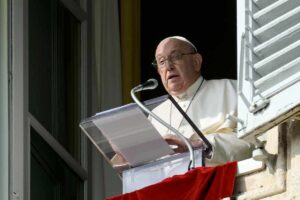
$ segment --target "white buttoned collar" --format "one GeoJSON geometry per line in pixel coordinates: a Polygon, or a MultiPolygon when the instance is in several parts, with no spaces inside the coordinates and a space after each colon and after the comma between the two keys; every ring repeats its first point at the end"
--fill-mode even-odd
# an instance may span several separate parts
{"type": "Polygon", "coordinates": [[[173,96],[174,99],[178,102],[189,100],[193,97],[198,90],[198,89],[203,81],[204,81],[202,76],[200,76],[186,91],[181,94],[177,96],[173,96]]]}

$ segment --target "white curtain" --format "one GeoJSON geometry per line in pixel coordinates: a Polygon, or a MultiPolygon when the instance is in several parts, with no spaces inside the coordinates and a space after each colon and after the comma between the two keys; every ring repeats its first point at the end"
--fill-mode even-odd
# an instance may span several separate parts
{"type": "Polygon", "coordinates": [[[121,59],[120,42],[119,25],[118,0],[95,0],[93,8],[94,32],[94,62],[96,81],[97,100],[96,105],[101,110],[106,110],[106,109],[121,105],[122,101],[121,72],[121,59]]]}
{"type": "MultiPolygon", "coordinates": [[[[115,107],[120,106],[122,102],[121,57],[119,26],[118,0],[93,0],[93,27],[93,38],[92,42],[93,46],[92,53],[93,51],[93,62],[92,66],[93,70],[92,78],[93,88],[92,106],[93,112],[98,112],[115,107]]],[[[114,170],[102,158],[102,157],[95,147],[92,147],[92,161],[90,171],[90,177],[92,189],[90,198],[93,200],[103,199],[112,196],[121,192],[121,181],[114,170]]]]}

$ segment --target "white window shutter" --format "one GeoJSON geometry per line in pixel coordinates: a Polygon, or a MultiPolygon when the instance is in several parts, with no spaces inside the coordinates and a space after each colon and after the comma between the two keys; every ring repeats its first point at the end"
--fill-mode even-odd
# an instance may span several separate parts
{"type": "Polygon", "coordinates": [[[239,120],[238,129],[238,137],[246,139],[266,131],[272,127],[279,124],[292,117],[299,114],[300,110],[300,8],[300,0],[237,0],[238,44],[238,116],[239,120]]]}

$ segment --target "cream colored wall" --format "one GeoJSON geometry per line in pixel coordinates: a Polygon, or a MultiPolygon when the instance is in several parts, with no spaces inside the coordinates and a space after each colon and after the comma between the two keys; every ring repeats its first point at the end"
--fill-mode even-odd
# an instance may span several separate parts
{"type": "Polygon", "coordinates": [[[240,177],[237,177],[236,182],[234,195],[240,200],[243,199],[248,200],[252,199],[277,200],[300,199],[300,121],[296,120],[291,120],[265,133],[266,143],[266,151],[272,155],[276,155],[273,163],[274,169],[273,173],[269,168],[265,168],[264,170],[240,177]]]}

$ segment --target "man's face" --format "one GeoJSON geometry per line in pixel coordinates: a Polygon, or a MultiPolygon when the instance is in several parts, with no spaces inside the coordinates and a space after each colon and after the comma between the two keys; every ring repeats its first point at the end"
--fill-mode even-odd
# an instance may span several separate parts
{"type": "Polygon", "coordinates": [[[179,95],[186,91],[197,79],[199,77],[201,68],[202,58],[200,54],[196,54],[182,41],[174,39],[164,39],[158,46],[156,50],[156,58],[158,66],[158,72],[161,78],[163,84],[168,93],[172,95],[179,95]]]}

